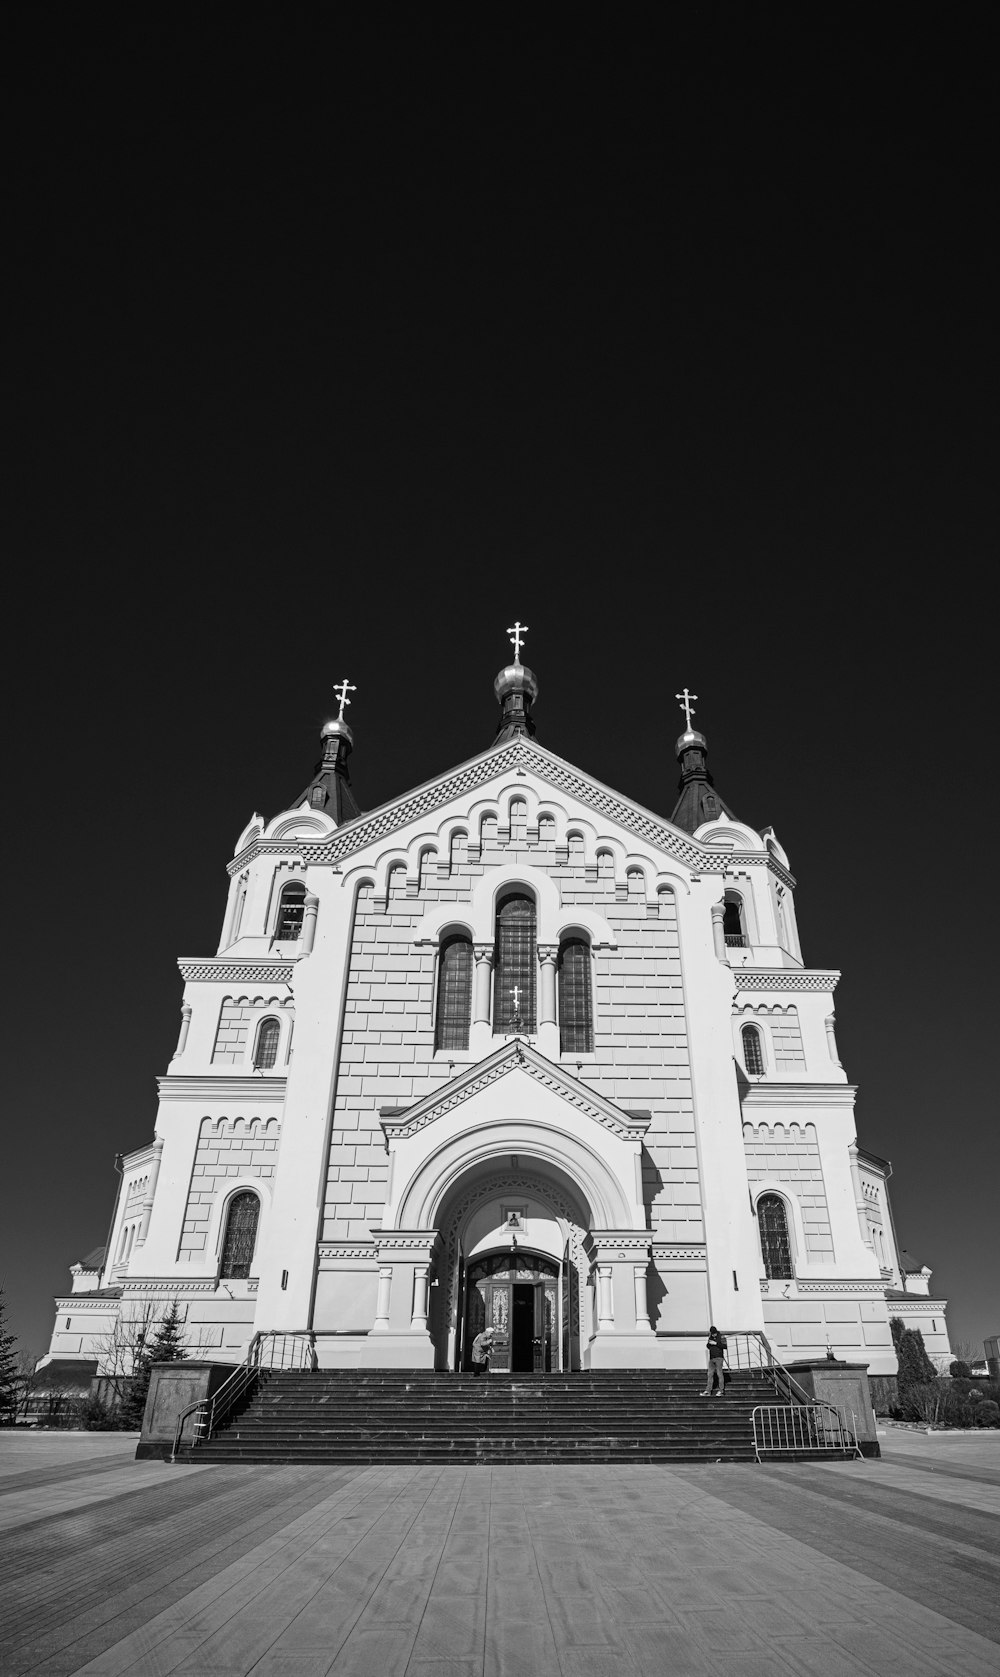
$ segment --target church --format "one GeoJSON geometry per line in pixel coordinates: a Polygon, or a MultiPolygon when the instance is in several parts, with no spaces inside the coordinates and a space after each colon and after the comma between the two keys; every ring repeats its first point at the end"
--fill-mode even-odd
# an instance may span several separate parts
{"type": "Polygon", "coordinates": [[[236,843],[216,954],[181,957],[181,1026],[149,1143],[124,1157],[109,1244],[72,1268],[72,1291],[59,1299],[49,1359],[96,1359],[177,1299],[190,1352],[237,1363],[257,1332],[307,1336],[320,1368],[462,1370],[483,1327],[496,1329],[493,1372],[704,1368],[707,1325],[769,1346],[781,1362],[830,1355],[895,1373],[890,1316],[921,1328],[930,1354],[949,1355],[944,1303],[930,1296],[930,1271],[898,1248],[889,1204],[890,1164],[862,1146],[835,1032],[836,971],[808,967],[799,944],[791,863],[774,831],[748,827],[717,792],[687,690],[680,694],[679,793],[670,817],[655,814],[556,755],[536,738],[537,677],[522,659],[524,625],[509,630],[514,658],[496,675],[496,736],[482,753],[364,814],[351,784],[350,683],[343,681],[314,775],[278,814],[253,816],[236,843]]]}

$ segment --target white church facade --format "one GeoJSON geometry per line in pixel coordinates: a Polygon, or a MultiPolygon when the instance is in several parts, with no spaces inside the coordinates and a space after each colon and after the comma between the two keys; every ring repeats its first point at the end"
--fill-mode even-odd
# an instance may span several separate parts
{"type": "Polygon", "coordinates": [[[73,1292],[58,1299],[51,1358],[100,1358],[119,1325],[179,1300],[189,1346],[221,1361],[239,1361],[257,1330],[312,1334],[320,1367],[467,1368],[472,1338],[486,1324],[499,1329],[497,1371],[701,1367],[709,1322],[731,1335],[764,1335],[781,1361],[835,1355],[894,1373],[890,1315],[922,1328],[929,1352],[948,1355],[945,1308],[896,1244],[888,1198],[889,1165],[859,1145],[851,1086],[833,1034],[836,973],[803,964],[788,859],[772,830],[757,832],[737,819],[715,791],[686,693],[678,804],[666,820],[556,756],[534,738],[535,675],[521,662],[518,624],[513,662],[498,674],[499,730],[489,750],[366,815],[350,787],[346,683],[313,780],[284,812],[251,820],[237,843],[217,954],[182,959],[182,1025],[149,1144],[125,1157],[109,1247],[73,1269],[73,1292]]]}

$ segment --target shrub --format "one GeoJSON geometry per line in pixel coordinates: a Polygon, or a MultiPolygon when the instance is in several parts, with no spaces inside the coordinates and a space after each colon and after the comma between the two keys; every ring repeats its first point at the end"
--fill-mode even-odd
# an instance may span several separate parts
{"type": "Polygon", "coordinates": [[[949,1371],[952,1378],[958,1378],[967,1379],[971,1377],[971,1369],[968,1363],[960,1359],[957,1359],[951,1362],[949,1371]]]}
{"type": "Polygon", "coordinates": [[[979,1427],[995,1427],[1000,1426],[1000,1404],[989,1398],[985,1398],[975,1407],[974,1418],[974,1424],[979,1427]]]}

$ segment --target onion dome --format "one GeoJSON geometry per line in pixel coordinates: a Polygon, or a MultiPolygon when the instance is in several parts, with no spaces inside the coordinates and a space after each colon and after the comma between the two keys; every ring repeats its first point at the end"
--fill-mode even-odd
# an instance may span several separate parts
{"type": "Polygon", "coordinates": [[[528,628],[518,622],[508,631],[515,649],[514,661],[501,669],[494,681],[494,691],[500,707],[500,718],[494,744],[522,735],[534,736],[536,728],[531,715],[532,705],[538,696],[539,686],[535,673],[520,661],[521,636],[528,628]]]}
{"type": "Polygon", "coordinates": [[[688,725],[676,741],[675,752],[680,765],[679,796],[670,818],[672,824],[691,834],[704,824],[725,815],[733,821],[737,818],[714,789],[713,778],[707,766],[707,738],[691,725],[692,707],[690,701],[698,695],[689,695],[685,688],[683,707],[688,725]]]}
{"type": "Polygon", "coordinates": [[[335,691],[340,700],[339,717],[326,721],[321,730],[322,756],[315,768],[313,779],[304,791],[286,807],[297,808],[305,803],[329,816],[338,825],[358,817],[361,813],[351,786],[348,760],[354,745],[353,733],[343,716],[344,705],[351,703],[346,693],[356,690],[344,681],[335,691]]]}

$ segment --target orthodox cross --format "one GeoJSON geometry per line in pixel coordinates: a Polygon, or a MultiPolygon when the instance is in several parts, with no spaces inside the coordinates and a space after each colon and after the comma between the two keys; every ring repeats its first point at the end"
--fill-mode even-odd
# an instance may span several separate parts
{"type": "Polygon", "coordinates": [[[344,708],[352,702],[346,695],[357,690],[356,685],[349,684],[346,677],[340,684],[334,687],[334,696],[339,699],[339,709],[338,720],[343,720],[344,708]]]}
{"type": "Polygon", "coordinates": [[[687,731],[691,732],[691,719],[694,713],[691,701],[696,700],[698,695],[690,694],[686,686],[682,693],[675,694],[675,696],[680,702],[681,708],[685,711],[687,731]]]}
{"type": "Polygon", "coordinates": [[[513,999],[515,1018],[519,1012],[519,1003],[520,989],[516,984],[510,992],[513,999]]]}
{"type": "Polygon", "coordinates": [[[528,626],[516,621],[514,626],[509,626],[507,632],[514,646],[515,664],[520,662],[519,655],[522,643],[523,645],[522,637],[524,633],[528,632],[528,626]]]}

